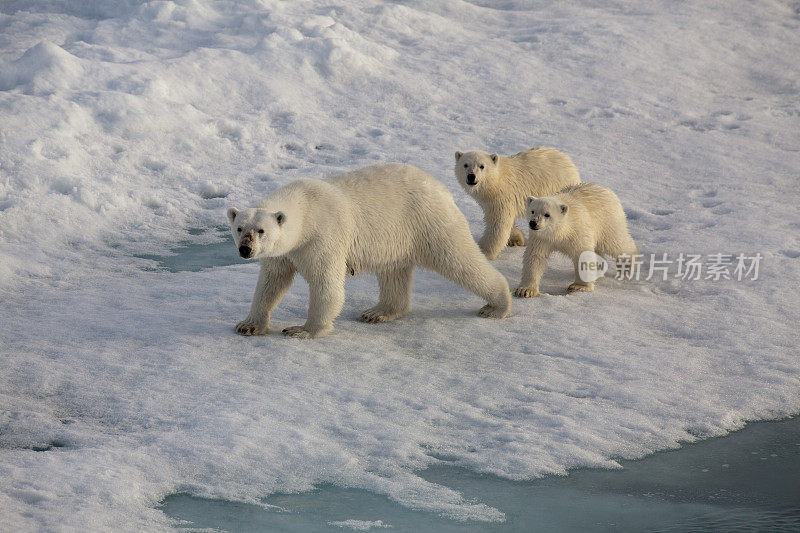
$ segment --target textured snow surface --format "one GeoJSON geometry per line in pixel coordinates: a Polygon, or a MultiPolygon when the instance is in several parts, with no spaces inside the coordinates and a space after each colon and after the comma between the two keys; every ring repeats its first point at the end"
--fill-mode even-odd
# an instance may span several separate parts
{"type": "Polygon", "coordinates": [[[328,522],[328,525],[343,528],[352,529],[356,531],[367,531],[374,528],[384,529],[393,527],[390,524],[384,524],[381,520],[373,521],[368,521],[349,519],[350,520],[328,522]]]}
{"type": "MultiPolygon", "coordinates": [[[[154,506],[173,492],[254,502],[273,492],[303,491],[321,483],[368,489],[408,506],[463,520],[503,521],[503,512],[421,478],[414,472],[441,461],[520,480],[586,466],[615,468],[617,458],[633,458],[742,427],[745,421],[800,413],[799,335],[800,205],[800,11],[794,2],[621,2],[309,1],[181,2],[10,1],[0,3],[0,523],[10,529],[160,529],[171,522],[154,506]],[[508,154],[534,145],[556,146],[570,154],[584,178],[613,188],[626,206],[633,235],[644,253],[761,253],[764,257],[757,281],[600,281],[594,294],[565,295],[572,267],[554,257],[537,300],[515,301],[514,316],[502,322],[478,319],[479,299],[431,273],[417,272],[412,315],[387,325],[362,325],[356,316],[377,300],[377,282],[367,275],[347,282],[347,301],[333,337],[312,341],[234,335],[232,326],[246,315],[258,272],[254,263],[170,274],[142,255],[165,254],[179,243],[218,243],[227,205],[242,206],[298,177],[320,177],[382,161],[408,161],[446,182],[477,234],[482,230],[480,208],[461,191],[452,175],[453,151],[479,148],[508,154]]],[[[309,290],[299,279],[272,319],[275,329],[304,322],[309,290]]],[[[520,278],[522,249],[512,249],[495,262],[514,287],[520,278]]]]}

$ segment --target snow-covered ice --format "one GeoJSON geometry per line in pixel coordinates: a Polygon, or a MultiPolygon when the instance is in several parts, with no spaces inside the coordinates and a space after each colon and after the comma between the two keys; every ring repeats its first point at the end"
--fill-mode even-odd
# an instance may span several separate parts
{"type": "MultiPolygon", "coordinates": [[[[797,280],[800,276],[800,77],[800,9],[788,2],[601,3],[425,1],[166,1],[12,0],[0,3],[0,522],[12,529],[159,529],[171,523],[156,504],[173,492],[256,503],[273,492],[305,491],[321,483],[371,490],[407,506],[462,520],[501,521],[504,511],[419,477],[418,470],[441,461],[518,480],[585,466],[615,468],[619,458],[633,458],[739,428],[747,421],[800,413],[797,280]],[[452,174],[453,151],[478,148],[510,154],[533,145],[554,145],[571,155],[584,178],[613,188],[627,209],[633,236],[644,253],[762,253],[758,281],[600,281],[595,294],[565,295],[572,267],[555,258],[542,283],[542,298],[515,302],[514,316],[504,322],[478,319],[480,300],[430,272],[416,275],[413,314],[388,325],[360,324],[356,316],[378,299],[374,277],[349,279],[345,309],[331,338],[302,342],[273,335],[244,339],[231,329],[247,313],[258,268],[251,263],[180,272],[160,271],[152,258],[185,243],[208,246],[223,239],[224,207],[241,206],[298,177],[321,177],[380,161],[411,162],[446,182],[478,235],[482,229],[480,209],[459,188],[452,174]]],[[[272,319],[276,328],[304,321],[308,287],[299,279],[272,319]]],[[[520,276],[522,250],[506,250],[496,263],[514,287],[520,276]]]]}
{"type": "Polygon", "coordinates": [[[334,521],[328,522],[329,525],[337,527],[351,529],[357,531],[367,531],[374,528],[382,529],[391,528],[391,525],[385,524],[381,520],[373,521],[367,521],[351,519],[341,521],[334,521]]]}

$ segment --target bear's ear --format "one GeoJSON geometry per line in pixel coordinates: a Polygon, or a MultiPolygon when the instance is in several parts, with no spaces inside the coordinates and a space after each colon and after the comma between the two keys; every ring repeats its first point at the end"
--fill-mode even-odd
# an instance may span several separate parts
{"type": "Polygon", "coordinates": [[[463,152],[459,151],[456,151],[455,154],[455,159],[456,163],[463,155],[463,152]]]}
{"type": "Polygon", "coordinates": [[[276,220],[279,226],[283,224],[285,222],[285,218],[286,218],[283,212],[277,212],[275,216],[276,216],[276,220]]]}
{"type": "Polygon", "coordinates": [[[533,201],[537,199],[536,198],[535,196],[527,196],[526,201],[527,204],[529,204],[533,201]]]}
{"type": "Polygon", "coordinates": [[[561,204],[560,207],[561,213],[564,214],[567,212],[568,208],[568,206],[564,204],[561,204]]]}
{"type": "Polygon", "coordinates": [[[232,207],[227,210],[227,217],[230,223],[233,223],[234,220],[239,212],[239,211],[236,207],[232,207]]]}
{"type": "Polygon", "coordinates": [[[496,164],[498,161],[499,155],[496,153],[490,155],[492,162],[496,164]]]}

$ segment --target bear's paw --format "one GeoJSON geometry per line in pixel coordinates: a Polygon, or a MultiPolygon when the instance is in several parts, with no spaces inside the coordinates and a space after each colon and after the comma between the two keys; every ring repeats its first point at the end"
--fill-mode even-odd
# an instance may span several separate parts
{"type": "Polygon", "coordinates": [[[235,329],[236,333],[247,336],[262,335],[269,333],[268,324],[257,322],[249,318],[248,318],[236,324],[235,329]]]}
{"type": "Polygon", "coordinates": [[[303,339],[325,337],[333,331],[333,326],[327,326],[314,329],[310,329],[304,325],[302,326],[291,326],[283,329],[282,333],[286,336],[303,339]]]}
{"type": "Polygon", "coordinates": [[[521,287],[516,288],[514,292],[514,296],[520,298],[527,298],[538,297],[540,294],[538,288],[525,287],[519,286],[521,287]]]}
{"type": "Polygon", "coordinates": [[[510,312],[510,308],[499,308],[490,304],[488,304],[479,309],[478,316],[485,318],[490,318],[501,319],[506,317],[510,312]]]}
{"type": "Polygon", "coordinates": [[[290,326],[282,330],[283,335],[295,338],[300,338],[304,339],[311,338],[311,333],[302,326],[290,326]]]}
{"type": "Polygon", "coordinates": [[[594,283],[586,284],[573,283],[568,286],[567,290],[569,293],[576,292],[590,292],[594,291],[594,283]]]}
{"type": "Polygon", "coordinates": [[[524,246],[525,242],[523,234],[521,232],[517,232],[511,234],[507,243],[507,246],[512,247],[520,246],[524,246]]]}
{"type": "Polygon", "coordinates": [[[406,313],[389,311],[379,306],[377,306],[366,310],[360,315],[360,319],[364,322],[371,323],[383,323],[392,321],[406,313]]]}

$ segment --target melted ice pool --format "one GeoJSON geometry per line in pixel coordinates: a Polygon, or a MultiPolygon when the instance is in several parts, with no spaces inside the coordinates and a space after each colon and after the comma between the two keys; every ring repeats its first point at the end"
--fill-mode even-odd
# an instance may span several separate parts
{"type": "MultiPolygon", "coordinates": [[[[138,257],[155,261],[159,268],[172,272],[189,271],[194,272],[214,267],[245,263],[246,261],[237,255],[235,246],[227,227],[219,227],[209,230],[207,234],[224,237],[222,241],[208,244],[197,244],[185,241],[172,249],[170,255],[139,255],[138,257]]],[[[190,230],[189,235],[199,235],[206,232],[202,230],[190,230]]]]}
{"type": "Polygon", "coordinates": [[[209,500],[178,494],[166,498],[161,508],[168,516],[185,521],[186,528],[210,528],[231,531],[278,531],[307,532],[349,529],[378,531],[388,526],[394,531],[673,531],[745,530],[798,531],[800,525],[800,417],[782,421],[754,423],[731,435],[687,445],[677,450],[659,453],[639,461],[622,461],[623,470],[577,470],[564,477],[552,476],[529,482],[515,482],[444,465],[428,469],[423,475],[427,479],[462,492],[465,496],[498,508],[507,515],[504,523],[462,523],[407,509],[383,497],[362,491],[326,486],[310,493],[270,496],[264,500],[266,507],[219,500],[209,500]]]}

